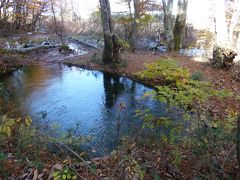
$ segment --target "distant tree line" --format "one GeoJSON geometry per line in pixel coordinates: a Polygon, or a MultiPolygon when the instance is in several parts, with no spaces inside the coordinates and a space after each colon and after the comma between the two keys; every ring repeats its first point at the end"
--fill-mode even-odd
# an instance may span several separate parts
{"type": "Polygon", "coordinates": [[[0,27],[1,35],[12,33],[19,33],[22,31],[29,31],[34,32],[39,28],[40,28],[43,22],[47,15],[48,14],[44,14],[48,11],[49,5],[48,7],[49,1],[50,0],[0,0],[0,27]]]}

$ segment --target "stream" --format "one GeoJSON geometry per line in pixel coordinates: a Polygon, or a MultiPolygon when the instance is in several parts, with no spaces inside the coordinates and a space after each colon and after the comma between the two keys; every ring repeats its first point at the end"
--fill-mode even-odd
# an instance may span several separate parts
{"type": "Polygon", "coordinates": [[[82,136],[91,137],[91,142],[84,142],[84,147],[89,149],[97,155],[109,153],[116,148],[117,142],[117,131],[121,137],[129,136],[136,133],[140,128],[136,126],[140,123],[135,115],[135,110],[149,108],[155,110],[162,115],[166,114],[164,106],[150,97],[143,98],[144,94],[152,89],[127,78],[97,71],[92,71],[74,67],[70,67],[60,64],[54,64],[52,65],[38,65],[26,66],[10,75],[5,76],[0,78],[0,82],[4,87],[0,97],[5,101],[6,107],[2,107],[2,111],[7,111],[16,116],[21,116],[30,115],[33,120],[33,124],[43,127],[42,129],[47,132],[48,127],[55,127],[58,136],[68,132],[72,132],[82,136]]]}

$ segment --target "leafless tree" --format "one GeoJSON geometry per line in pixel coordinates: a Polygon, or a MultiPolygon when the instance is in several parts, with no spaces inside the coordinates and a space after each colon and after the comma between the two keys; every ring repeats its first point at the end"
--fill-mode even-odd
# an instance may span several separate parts
{"type": "Polygon", "coordinates": [[[183,32],[184,34],[184,29],[186,24],[186,20],[187,10],[188,0],[178,0],[178,10],[177,15],[173,32],[174,36],[174,49],[175,51],[179,51],[181,47],[183,32]]]}
{"type": "Polygon", "coordinates": [[[102,22],[104,37],[104,44],[103,57],[103,61],[104,63],[108,63],[117,62],[119,59],[119,46],[117,34],[116,36],[113,31],[113,26],[112,22],[110,5],[109,0],[99,0],[100,4],[101,12],[102,22]]]}
{"type": "Polygon", "coordinates": [[[173,32],[174,26],[174,22],[175,18],[174,20],[173,9],[173,0],[162,0],[164,15],[164,27],[166,38],[167,44],[168,48],[167,46],[168,51],[169,51],[173,50],[174,46],[174,40],[173,42],[174,37],[173,32]]]}

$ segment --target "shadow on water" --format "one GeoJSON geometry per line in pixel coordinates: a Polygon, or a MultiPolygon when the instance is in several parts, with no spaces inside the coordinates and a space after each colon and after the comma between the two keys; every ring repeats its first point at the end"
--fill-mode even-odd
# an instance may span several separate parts
{"type": "Polygon", "coordinates": [[[137,83],[127,78],[97,71],[91,71],[73,67],[70,68],[66,66],[55,64],[57,65],[44,66],[40,65],[28,66],[15,72],[11,75],[0,78],[0,83],[3,84],[4,90],[1,94],[1,99],[6,102],[7,106],[4,111],[18,116],[29,115],[33,118],[35,124],[41,122],[50,125],[58,125],[58,133],[66,133],[68,129],[72,130],[78,128],[77,132],[85,136],[89,136],[93,137],[91,142],[85,144],[84,146],[89,148],[98,155],[108,153],[115,149],[120,138],[134,134],[138,123],[138,119],[135,115],[135,110],[149,108],[161,115],[167,115],[166,107],[150,97],[142,99],[142,95],[152,90],[144,85],[137,83]]]}

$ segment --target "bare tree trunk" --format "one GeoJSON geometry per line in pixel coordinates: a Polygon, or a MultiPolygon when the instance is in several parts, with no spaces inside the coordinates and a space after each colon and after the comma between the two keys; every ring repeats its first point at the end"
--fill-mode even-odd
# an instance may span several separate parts
{"type": "Polygon", "coordinates": [[[173,33],[174,25],[173,6],[173,0],[162,0],[164,15],[164,27],[166,38],[167,43],[167,47],[168,51],[172,51],[174,47],[174,37],[173,33]]]}
{"type": "Polygon", "coordinates": [[[232,16],[231,19],[231,21],[228,32],[228,38],[230,43],[230,47],[234,49],[237,49],[237,42],[239,34],[239,31],[237,30],[237,26],[240,20],[240,9],[238,7],[239,2],[240,4],[240,0],[235,0],[233,5],[235,6],[235,10],[234,8],[232,16]]]}
{"type": "Polygon", "coordinates": [[[127,31],[127,24],[125,28],[126,29],[125,38],[125,40],[130,40],[131,42],[132,38],[132,35],[133,31],[132,33],[133,21],[133,17],[131,3],[132,0],[127,0],[127,4],[128,6],[129,12],[131,23],[130,29],[129,27],[127,31]]]}
{"type": "Polygon", "coordinates": [[[53,0],[51,0],[51,8],[53,15],[54,23],[55,27],[55,31],[56,35],[58,35],[60,37],[62,45],[63,44],[64,45],[63,35],[63,31],[61,26],[61,33],[58,33],[58,29],[56,17],[53,3],[53,0]]]}
{"type": "Polygon", "coordinates": [[[19,32],[21,28],[22,23],[22,19],[21,16],[18,16],[22,14],[21,13],[21,7],[22,9],[21,4],[21,2],[19,0],[15,0],[17,1],[14,1],[14,13],[18,15],[17,17],[16,15],[14,21],[15,30],[19,32]]]}
{"type": "Polygon", "coordinates": [[[173,32],[174,36],[174,49],[175,51],[179,51],[181,47],[182,40],[182,36],[184,32],[184,29],[186,24],[186,20],[187,10],[188,0],[178,0],[178,11],[174,28],[173,32]]]}
{"type": "Polygon", "coordinates": [[[216,18],[216,34],[217,44],[221,46],[227,46],[229,45],[228,38],[228,30],[226,21],[225,8],[225,0],[215,0],[215,7],[216,12],[215,10],[216,18]]]}
{"type": "Polygon", "coordinates": [[[117,36],[113,34],[113,29],[112,22],[110,5],[109,0],[99,0],[101,9],[102,24],[103,28],[104,38],[104,44],[103,57],[103,61],[104,63],[108,63],[117,62],[119,57],[118,41],[118,37],[117,36]]]}
{"type": "Polygon", "coordinates": [[[140,13],[139,0],[133,0],[134,6],[134,17],[135,18],[131,17],[132,22],[131,25],[131,31],[130,42],[133,49],[134,50],[135,50],[136,44],[136,40],[138,36],[139,26],[140,13]]]}

